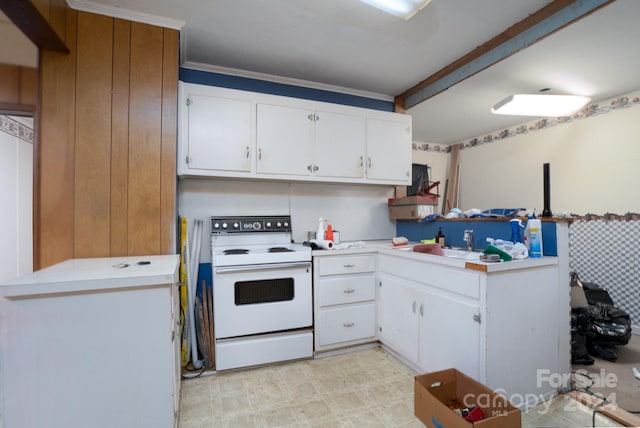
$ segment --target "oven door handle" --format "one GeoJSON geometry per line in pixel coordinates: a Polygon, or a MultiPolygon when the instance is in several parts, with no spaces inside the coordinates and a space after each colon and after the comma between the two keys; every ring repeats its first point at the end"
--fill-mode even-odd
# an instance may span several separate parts
{"type": "Polygon", "coordinates": [[[294,262],[292,263],[282,263],[264,264],[256,265],[236,266],[232,266],[218,267],[214,268],[214,272],[219,274],[228,273],[233,273],[249,271],[263,271],[272,270],[295,269],[311,269],[311,262],[294,262]]]}

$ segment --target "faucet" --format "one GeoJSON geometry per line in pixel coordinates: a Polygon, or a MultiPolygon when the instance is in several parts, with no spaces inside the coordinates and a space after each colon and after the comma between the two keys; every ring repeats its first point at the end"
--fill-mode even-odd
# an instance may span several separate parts
{"type": "Polygon", "coordinates": [[[466,243],[468,252],[473,250],[473,230],[468,229],[464,231],[463,239],[466,243]]]}

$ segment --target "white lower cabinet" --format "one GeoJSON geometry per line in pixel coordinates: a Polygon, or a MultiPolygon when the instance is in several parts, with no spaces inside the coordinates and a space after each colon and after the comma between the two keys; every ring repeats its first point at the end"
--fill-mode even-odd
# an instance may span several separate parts
{"type": "Polygon", "coordinates": [[[462,267],[451,267],[436,263],[380,253],[377,258],[378,292],[378,339],[418,372],[432,372],[453,367],[493,389],[500,389],[519,406],[526,407],[557,393],[557,385],[548,381],[549,374],[566,373],[567,359],[560,344],[565,329],[558,318],[563,308],[568,310],[568,278],[566,296],[559,300],[559,265],[534,266],[527,268],[505,270],[488,273],[462,267]]]}
{"type": "Polygon", "coordinates": [[[381,272],[378,279],[379,291],[379,319],[378,336],[383,343],[424,371],[431,372],[453,367],[475,378],[479,376],[479,343],[480,325],[476,320],[480,316],[478,303],[468,302],[435,290],[424,284],[417,283],[381,272]]]}
{"type": "Polygon", "coordinates": [[[420,324],[418,316],[419,306],[423,305],[421,293],[418,288],[390,275],[379,274],[379,295],[379,316],[378,337],[383,343],[411,361],[419,362],[419,348],[420,324]]]}
{"type": "Polygon", "coordinates": [[[315,334],[315,353],[322,352],[376,341],[376,325],[375,254],[361,254],[359,255],[331,256],[322,256],[314,257],[314,312],[315,334]]]}
{"type": "Polygon", "coordinates": [[[480,326],[479,303],[465,300],[456,296],[429,290],[423,292],[424,303],[421,307],[420,313],[419,366],[424,372],[432,372],[454,367],[460,371],[476,379],[480,377],[480,326]]]}

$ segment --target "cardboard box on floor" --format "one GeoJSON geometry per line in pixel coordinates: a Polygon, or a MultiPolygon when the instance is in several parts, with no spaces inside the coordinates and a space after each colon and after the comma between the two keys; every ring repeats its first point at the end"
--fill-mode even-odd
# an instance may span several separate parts
{"type": "Polygon", "coordinates": [[[414,413],[428,428],[521,428],[521,412],[506,399],[487,387],[455,369],[448,369],[436,372],[416,376],[414,383],[414,413]],[[484,418],[474,423],[468,422],[451,410],[447,405],[455,398],[460,403],[466,406],[473,405],[480,408],[484,414],[484,418]]]}

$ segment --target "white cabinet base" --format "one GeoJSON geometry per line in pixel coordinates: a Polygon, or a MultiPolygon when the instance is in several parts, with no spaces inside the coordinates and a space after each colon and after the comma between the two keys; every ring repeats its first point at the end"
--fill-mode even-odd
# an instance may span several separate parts
{"type": "Polygon", "coordinates": [[[310,329],[301,332],[289,333],[282,333],[238,339],[220,340],[216,342],[216,370],[222,370],[266,364],[287,360],[309,358],[313,357],[313,335],[310,329]]]}

